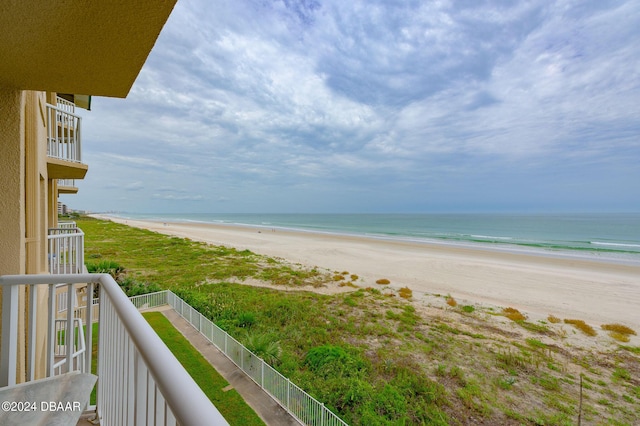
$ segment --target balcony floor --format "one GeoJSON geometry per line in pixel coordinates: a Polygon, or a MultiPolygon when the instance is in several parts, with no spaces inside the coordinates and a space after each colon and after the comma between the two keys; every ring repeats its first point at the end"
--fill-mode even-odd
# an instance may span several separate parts
{"type": "Polygon", "coordinates": [[[82,414],[82,409],[87,403],[92,389],[97,379],[95,375],[74,372],[67,374],[6,387],[0,390],[0,399],[3,403],[8,402],[22,403],[26,402],[35,404],[35,409],[31,411],[0,411],[0,424],[7,426],[14,425],[18,426],[27,425],[64,425],[76,423],[82,414]],[[46,405],[50,400],[54,403],[53,407],[46,405]],[[62,406],[56,406],[59,402],[62,406]]]}

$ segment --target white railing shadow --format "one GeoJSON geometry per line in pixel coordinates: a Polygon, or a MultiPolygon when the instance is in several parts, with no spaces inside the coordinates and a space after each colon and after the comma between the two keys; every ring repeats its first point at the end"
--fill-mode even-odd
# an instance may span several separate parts
{"type": "MultiPolygon", "coordinates": [[[[95,412],[102,426],[143,424],[154,425],[228,425],[226,421],[134,306],[109,274],[65,274],[61,275],[17,275],[0,277],[2,291],[2,331],[0,347],[0,387],[16,385],[18,377],[18,331],[21,324],[26,324],[26,374],[20,381],[34,381],[38,355],[36,337],[43,331],[36,329],[42,314],[46,316],[48,325],[47,340],[47,377],[55,375],[55,346],[56,342],[55,315],[56,286],[65,285],[70,298],[76,284],[87,283],[87,295],[92,295],[95,286],[99,285],[99,306],[97,372],[98,377],[95,412]],[[25,319],[19,311],[19,294],[25,290],[30,295],[25,319]],[[37,291],[48,291],[48,309],[42,309],[38,305],[37,291]]],[[[80,369],[85,373],[91,373],[92,351],[87,349],[78,356],[73,330],[80,332],[81,326],[74,317],[74,310],[68,309],[64,337],[66,370],[80,369]],[[77,357],[85,357],[81,363],[77,357]]],[[[85,326],[82,333],[87,346],[93,341],[93,327],[85,326]]],[[[94,309],[85,309],[84,324],[92,325],[94,309]]]]}

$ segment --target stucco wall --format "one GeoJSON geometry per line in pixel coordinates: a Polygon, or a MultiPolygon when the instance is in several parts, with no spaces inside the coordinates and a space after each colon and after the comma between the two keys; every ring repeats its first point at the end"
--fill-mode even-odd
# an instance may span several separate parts
{"type": "Polygon", "coordinates": [[[25,272],[24,252],[25,248],[24,239],[24,185],[23,181],[24,171],[24,131],[22,115],[23,109],[23,97],[21,91],[0,87],[0,230],[0,275],[11,274],[21,274],[25,272]]]}

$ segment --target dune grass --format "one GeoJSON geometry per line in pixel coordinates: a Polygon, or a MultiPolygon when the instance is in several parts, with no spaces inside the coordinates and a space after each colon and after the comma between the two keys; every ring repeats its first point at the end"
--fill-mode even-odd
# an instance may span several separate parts
{"type": "Polygon", "coordinates": [[[462,309],[426,308],[422,303],[395,297],[375,288],[360,288],[344,294],[324,295],[307,291],[284,291],[238,284],[242,278],[265,279],[283,286],[335,285],[332,272],[306,268],[247,252],[174,238],[103,221],[81,220],[78,225],[85,231],[87,256],[93,260],[112,260],[124,266],[126,275],[171,289],[202,313],[246,345],[259,335],[262,343],[279,342],[277,353],[270,361],[275,368],[353,425],[368,424],[540,424],[573,425],[577,423],[580,387],[576,378],[583,373],[585,380],[582,419],[585,424],[633,424],[640,411],[640,401],[634,380],[640,372],[640,351],[635,343],[605,352],[564,345],[561,323],[548,325],[524,321],[505,324],[478,305],[471,316],[462,309]]]}
{"type": "Polygon", "coordinates": [[[526,316],[522,314],[519,310],[516,309],[511,307],[508,307],[503,309],[503,315],[513,321],[517,322],[526,320],[526,316]]]}
{"type": "Polygon", "coordinates": [[[569,324],[573,326],[584,333],[585,335],[590,336],[596,336],[597,332],[589,325],[585,323],[585,321],[577,319],[564,319],[564,323],[569,324]]]}
{"type": "Polygon", "coordinates": [[[190,343],[179,331],[175,329],[169,320],[159,312],[151,312],[142,314],[148,322],[208,397],[213,403],[230,425],[264,425],[264,423],[238,393],[235,389],[223,391],[229,384],[190,343]]]}

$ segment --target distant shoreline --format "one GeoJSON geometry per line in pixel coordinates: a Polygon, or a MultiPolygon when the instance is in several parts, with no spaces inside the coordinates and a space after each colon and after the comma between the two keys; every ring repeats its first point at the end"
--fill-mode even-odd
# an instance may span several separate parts
{"type": "Polygon", "coordinates": [[[218,245],[223,245],[283,259],[312,267],[316,266],[336,271],[348,271],[361,277],[361,287],[373,285],[378,278],[390,278],[392,287],[410,287],[415,293],[448,294],[468,302],[514,307],[530,313],[531,317],[543,320],[550,314],[565,318],[578,318],[595,323],[622,322],[636,328],[640,326],[637,309],[640,304],[640,266],[575,258],[560,257],[435,243],[428,243],[325,233],[255,227],[224,224],[137,220],[101,215],[93,216],[162,233],[218,245]]]}
{"type": "Polygon", "coordinates": [[[640,252],[627,252],[620,250],[611,250],[595,248],[582,249],[560,246],[555,247],[531,243],[507,242],[503,243],[482,241],[420,237],[405,235],[388,235],[371,232],[358,232],[324,229],[313,229],[290,226],[218,221],[198,220],[179,218],[161,217],[139,218],[113,214],[94,214],[90,216],[119,220],[146,221],[160,223],[189,224],[196,224],[218,226],[227,226],[263,230],[277,230],[287,232],[345,237],[365,238],[375,240],[459,248],[465,249],[527,255],[548,258],[554,258],[635,266],[640,266],[640,252]]]}

